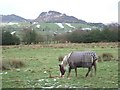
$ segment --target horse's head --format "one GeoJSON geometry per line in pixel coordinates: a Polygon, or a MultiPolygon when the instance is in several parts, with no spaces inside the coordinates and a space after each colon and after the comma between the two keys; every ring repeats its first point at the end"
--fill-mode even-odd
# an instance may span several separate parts
{"type": "Polygon", "coordinates": [[[60,71],[61,75],[60,75],[62,78],[65,73],[65,70],[63,66],[60,64],[59,63],[60,71]]]}
{"type": "Polygon", "coordinates": [[[64,76],[66,69],[67,71],[68,59],[70,57],[71,53],[69,54],[64,56],[61,63],[60,65],[59,63],[61,77],[63,77],[63,74],[64,76]]]}

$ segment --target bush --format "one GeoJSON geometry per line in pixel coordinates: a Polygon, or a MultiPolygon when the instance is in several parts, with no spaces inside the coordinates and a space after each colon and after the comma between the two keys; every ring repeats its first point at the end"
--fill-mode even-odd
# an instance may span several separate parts
{"type": "Polygon", "coordinates": [[[28,29],[24,29],[24,31],[22,33],[22,42],[24,42],[24,44],[36,44],[40,42],[43,42],[44,40],[43,36],[39,33],[36,31],[29,28],[28,29]]]}
{"type": "Polygon", "coordinates": [[[101,56],[98,56],[98,62],[102,62],[103,61],[101,56]]]}
{"type": "Polygon", "coordinates": [[[113,55],[110,53],[103,53],[102,55],[103,61],[111,61],[113,59],[113,55]]]}
{"type": "Polygon", "coordinates": [[[25,64],[24,65],[23,61],[19,60],[13,60],[9,62],[11,67],[15,68],[19,68],[24,66],[25,64]]]}
{"type": "Polygon", "coordinates": [[[0,70],[10,70],[11,68],[9,62],[6,60],[2,60],[1,63],[0,70]]]}
{"type": "Polygon", "coordinates": [[[63,61],[64,56],[59,56],[58,59],[59,61],[63,61]]]}
{"type": "Polygon", "coordinates": [[[110,25],[112,26],[107,26],[101,29],[102,30],[97,29],[91,30],[79,30],[81,29],[77,30],[64,34],[62,34],[60,38],[59,36],[59,40],[63,40],[66,41],[67,39],[68,42],[77,43],[85,43],[100,42],[117,42],[119,40],[118,35],[119,37],[118,29],[117,25],[110,25]]]}
{"type": "Polygon", "coordinates": [[[67,40],[73,43],[79,43],[86,42],[90,42],[90,38],[88,37],[89,35],[89,31],[85,30],[77,30],[75,31],[74,31],[68,34],[70,35],[67,36],[67,40]]]}
{"type": "Polygon", "coordinates": [[[20,40],[19,37],[15,36],[17,35],[13,35],[8,31],[2,31],[2,45],[16,45],[20,44],[20,40]]]}
{"type": "Polygon", "coordinates": [[[11,60],[7,60],[3,59],[5,60],[0,61],[0,70],[9,70],[13,68],[19,68],[25,66],[24,62],[23,61],[18,59],[11,60]]]}

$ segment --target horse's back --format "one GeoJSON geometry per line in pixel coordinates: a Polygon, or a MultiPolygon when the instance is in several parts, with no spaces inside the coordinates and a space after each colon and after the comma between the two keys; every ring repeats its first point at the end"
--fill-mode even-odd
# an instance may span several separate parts
{"type": "Polygon", "coordinates": [[[92,66],[93,60],[93,58],[90,53],[89,55],[89,52],[84,52],[74,51],[73,53],[72,51],[71,57],[70,55],[68,62],[69,60],[69,63],[72,68],[77,67],[88,67],[92,66]]]}

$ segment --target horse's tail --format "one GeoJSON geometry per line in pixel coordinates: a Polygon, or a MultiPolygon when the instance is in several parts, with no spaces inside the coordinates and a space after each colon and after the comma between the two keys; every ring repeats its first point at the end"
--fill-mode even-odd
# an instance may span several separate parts
{"type": "Polygon", "coordinates": [[[98,57],[96,53],[94,53],[93,56],[93,62],[92,66],[94,66],[95,73],[96,75],[97,67],[97,63],[98,57]]]}
{"type": "Polygon", "coordinates": [[[97,59],[96,59],[94,60],[93,61],[92,67],[93,65],[94,67],[95,73],[96,75],[97,67],[97,59]]]}

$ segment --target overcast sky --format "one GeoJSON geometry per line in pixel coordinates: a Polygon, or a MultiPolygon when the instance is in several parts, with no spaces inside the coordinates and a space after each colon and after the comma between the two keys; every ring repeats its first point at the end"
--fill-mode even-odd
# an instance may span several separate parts
{"type": "Polygon", "coordinates": [[[119,0],[0,0],[0,14],[5,15],[11,14],[15,14],[23,17],[27,19],[34,19],[38,17],[41,12],[46,12],[50,10],[56,11],[67,14],[67,15],[74,16],[80,19],[84,20],[88,22],[98,22],[107,23],[118,22],[118,4],[119,0]]]}

